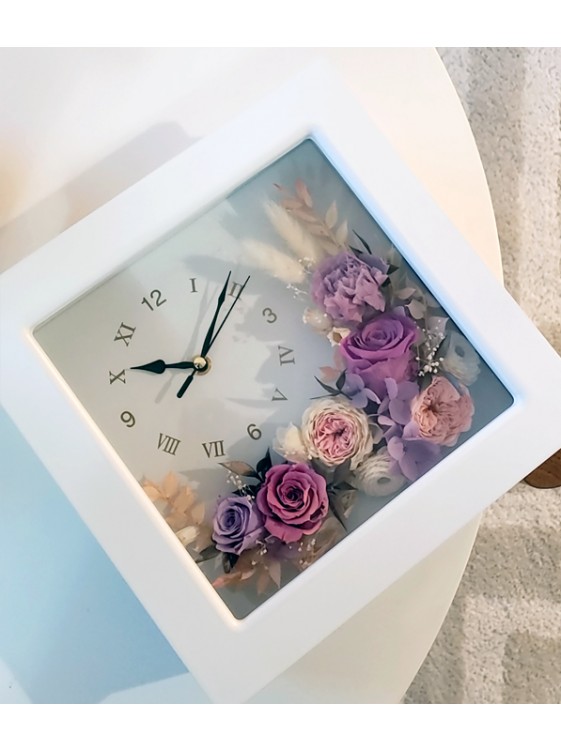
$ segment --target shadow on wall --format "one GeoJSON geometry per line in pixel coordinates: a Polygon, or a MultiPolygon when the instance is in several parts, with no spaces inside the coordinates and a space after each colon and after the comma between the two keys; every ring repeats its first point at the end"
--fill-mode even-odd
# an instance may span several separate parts
{"type": "MultiPolygon", "coordinates": [[[[0,228],[0,273],[135,183],[190,146],[196,139],[190,138],[176,123],[162,123],[152,127],[42,201],[0,228]]],[[[0,225],[9,212],[26,181],[16,155],[5,160],[3,155],[0,176],[0,225]]]]}

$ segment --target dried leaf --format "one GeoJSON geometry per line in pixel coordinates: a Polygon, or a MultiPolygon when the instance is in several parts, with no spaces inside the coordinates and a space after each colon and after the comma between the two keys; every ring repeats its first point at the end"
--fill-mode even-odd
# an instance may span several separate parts
{"type": "Polygon", "coordinates": [[[201,551],[198,554],[195,560],[197,563],[201,563],[210,559],[217,557],[221,552],[216,548],[214,544],[211,544],[201,551]]]}
{"type": "Polygon", "coordinates": [[[321,225],[321,220],[311,211],[305,208],[298,207],[290,210],[290,215],[298,219],[307,224],[314,225],[321,225]]]}
{"type": "Polygon", "coordinates": [[[354,235],[358,238],[366,250],[369,254],[372,254],[370,247],[366,241],[355,231],[354,230],[354,235]]]}
{"type": "Polygon", "coordinates": [[[267,571],[263,570],[260,574],[257,580],[256,584],[256,588],[257,594],[262,595],[266,591],[269,586],[271,579],[267,571]]]}
{"type": "Polygon", "coordinates": [[[329,238],[319,238],[318,241],[323,251],[329,255],[335,255],[341,251],[341,245],[334,242],[329,238]]]}
{"type": "Polygon", "coordinates": [[[319,370],[324,380],[329,381],[335,382],[340,375],[340,371],[339,370],[329,366],[319,368],[319,370]]]}
{"type": "Polygon", "coordinates": [[[243,258],[246,263],[254,267],[264,270],[273,277],[289,284],[301,284],[305,278],[305,271],[304,266],[295,259],[271,245],[250,238],[242,240],[242,244],[244,249],[243,258]]]}
{"type": "Polygon", "coordinates": [[[425,307],[423,303],[417,300],[413,300],[406,306],[409,311],[411,315],[414,319],[418,320],[423,318],[425,314],[425,307]]]}
{"type": "Polygon", "coordinates": [[[188,526],[176,532],[176,536],[185,548],[197,539],[198,530],[195,526],[188,526]]]}
{"type": "Polygon", "coordinates": [[[326,213],[325,218],[325,222],[328,228],[331,229],[334,227],[337,222],[338,216],[338,212],[335,200],[333,201],[326,213]]]}
{"type": "Polygon", "coordinates": [[[268,568],[268,573],[273,582],[280,588],[281,580],[281,565],[279,561],[274,559],[269,562],[268,568]]]}
{"type": "Polygon", "coordinates": [[[346,531],[345,514],[345,510],[340,500],[337,495],[332,494],[329,499],[329,505],[332,512],[337,520],[342,526],[346,531]]]}
{"type": "Polygon", "coordinates": [[[315,379],[320,385],[325,390],[330,394],[334,396],[340,395],[340,391],[320,381],[316,376],[315,379]]]}
{"type": "Polygon", "coordinates": [[[238,554],[223,552],[222,557],[222,564],[224,572],[228,574],[232,571],[236,564],[239,558],[238,554]]]}
{"type": "Polygon", "coordinates": [[[309,223],[307,230],[314,236],[319,238],[324,237],[330,238],[330,232],[326,226],[318,224],[313,224],[309,223]]]}
{"type": "Polygon", "coordinates": [[[159,489],[152,485],[143,486],[143,489],[151,501],[154,502],[161,498],[161,493],[159,489]]]}
{"type": "Polygon", "coordinates": [[[194,507],[191,511],[191,518],[196,525],[201,525],[204,519],[205,513],[205,506],[202,502],[194,507]]]}
{"type": "Polygon", "coordinates": [[[276,231],[286,244],[294,256],[307,266],[315,266],[324,256],[323,251],[318,246],[318,242],[307,230],[298,219],[281,206],[271,201],[267,201],[264,205],[265,213],[276,231]]]}
{"type": "Polygon", "coordinates": [[[248,464],[242,461],[231,461],[227,462],[218,463],[223,467],[231,472],[235,475],[246,477],[258,478],[259,477],[255,469],[248,464]]]}
{"type": "Polygon", "coordinates": [[[299,179],[295,184],[295,190],[298,197],[305,203],[307,207],[312,208],[313,204],[312,198],[306,185],[303,181],[299,179]]]}
{"type": "Polygon", "coordinates": [[[339,245],[345,245],[347,241],[348,235],[348,224],[345,219],[339,226],[335,232],[335,239],[339,245]]]}
{"type": "Polygon", "coordinates": [[[257,472],[260,477],[263,477],[268,471],[272,467],[272,463],[270,454],[270,450],[268,449],[265,456],[257,463],[257,472]]]}
{"type": "Polygon", "coordinates": [[[288,210],[303,209],[303,204],[299,199],[291,198],[286,198],[281,201],[281,205],[288,210]]]}
{"type": "Polygon", "coordinates": [[[164,479],[162,483],[162,489],[165,497],[169,499],[173,497],[177,492],[179,488],[179,480],[176,474],[172,472],[168,472],[164,479]]]}
{"type": "Polygon", "coordinates": [[[411,297],[416,293],[416,289],[412,287],[405,287],[395,292],[395,296],[400,299],[403,300],[407,299],[411,297]]]}

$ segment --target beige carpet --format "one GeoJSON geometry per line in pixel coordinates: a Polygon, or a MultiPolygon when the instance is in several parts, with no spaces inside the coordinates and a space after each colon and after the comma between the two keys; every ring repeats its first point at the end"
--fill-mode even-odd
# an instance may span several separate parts
{"type": "MultiPolygon", "coordinates": [[[[486,512],[463,581],[437,640],[406,696],[407,703],[561,703],[561,490],[535,490],[521,483],[486,512]]],[[[561,48],[441,48],[439,52],[456,87],[474,133],[487,176],[494,205],[501,244],[506,287],[560,354],[561,348],[561,48]]]]}

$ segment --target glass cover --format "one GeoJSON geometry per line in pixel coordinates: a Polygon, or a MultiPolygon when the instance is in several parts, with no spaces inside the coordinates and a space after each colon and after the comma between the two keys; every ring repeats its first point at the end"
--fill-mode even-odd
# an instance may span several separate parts
{"type": "Polygon", "coordinates": [[[243,618],[510,406],[513,398],[312,140],[306,140],[213,206],[37,328],[36,339],[128,467],[183,546],[196,561],[236,617],[243,618]]]}

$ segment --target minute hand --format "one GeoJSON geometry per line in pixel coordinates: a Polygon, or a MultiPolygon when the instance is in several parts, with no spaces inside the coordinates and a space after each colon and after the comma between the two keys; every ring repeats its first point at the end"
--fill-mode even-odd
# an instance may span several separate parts
{"type": "Polygon", "coordinates": [[[236,304],[249,281],[251,276],[248,276],[232,303],[218,329],[212,338],[206,352],[202,352],[203,357],[206,355],[216,340],[233,309],[236,304]]]}

